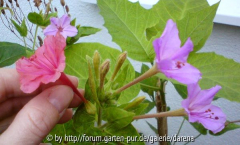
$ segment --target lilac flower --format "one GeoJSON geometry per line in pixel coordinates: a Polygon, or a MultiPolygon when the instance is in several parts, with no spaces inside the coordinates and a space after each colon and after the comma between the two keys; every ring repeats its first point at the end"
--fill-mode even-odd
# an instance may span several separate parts
{"type": "Polygon", "coordinates": [[[189,119],[189,122],[198,122],[202,124],[206,129],[210,130],[214,133],[220,132],[225,126],[226,118],[226,116],[219,107],[212,105],[211,103],[215,95],[221,88],[221,86],[216,86],[210,89],[206,90],[201,90],[201,89],[197,83],[189,85],[188,86],[188,98],[182,101],[182,106],[185,110],[188,115],[189,119]]]}
{"type": "Polygon", "coordinates": [[[176,24],[170,18],[167,23],[164,31],[161,37],[155,40],[153,43],[154,48],[156,55],[155,61],[157,66],[157,69],[161,72],[166,75],[166,77],[174,79],[184,84],[189,84],[193,83],[198,82],[199,79],[201,79],[201,75],[200,71],[188,63],[187,64],[187,59],[189,54],[193,49],[193,44],[190,38],[188,38],[185,44],[181,47],[181,42],[178,35],[178,30],[176,24]]]}
{"type": "Polygon", "coordinates": [[[75,27],[70,25],[70,16],[69,18],[67,14],[64,15],[60,18],[52,18],[50,19],[51,23],[44,31],[44,34],[45,36],[50,35],[55,35],[59,32],[64,38],[67,38],[67,36],[72,37],[76,35],[77,35],[78,31],[75,27]]]}

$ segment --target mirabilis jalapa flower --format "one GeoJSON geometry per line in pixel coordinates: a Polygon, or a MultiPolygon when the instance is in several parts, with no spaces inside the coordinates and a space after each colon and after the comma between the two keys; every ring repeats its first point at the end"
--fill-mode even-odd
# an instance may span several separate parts
{"type": "Polygon", "coordinates": [[[221,88],[221,86],[215,85],[217,86],[210,88],[212,89],[205,90],[201,90],[201,89],[197,83],[189,85],[188,86],[188,98],[182,101],[182,106],[185,110],[188,115],[189,121],[190,122],[198,122],[202,124],[205,128],[210,130],[214,133],[220,132],[225,126],[226,118],[226,116],[219,107],[212,105],[211,103],[215,95],[221,88]]]}
{"type": "Polygon", "coordinates": [[[187,63],[187,59],[189,54],[193,49],[194,46],[190,38],[188,38],[184,45],[181,48],[181,43],[180,39],[178,35],[179,33],[176,23],[174,23],[171,19],[169,20],[168,20],[164,31],[162,34],[162,36],[154,41],[153,44],[156,55],[156,56],[155,60],[157,69],[161,72],[166,75],[166,77],[174,79],[184,84],[189,84],[198,82],[199,79],[201,79],[201,73],[198,69],[187,63]]]}
{"type": "Polygon", "coordinates": [[[115,91],[116,95],[117,94],[128,88],[133,85],[141,81],[158,73],[162,73],[166,75],[166,77],[177,80],[181,83],[186,84],[190,84],[198,82],[201,77],[201,73],[198,69],[187,63],[187,59],[189,54],[193,49],[194,46],[190,38],[188,38],[185,44],[181,47],[181,42],[179,36],[178,37],[179,32],[176,23],[174,23],[170,18],[167,22],[165,29],[160,38],[154,40],[153,44],[156,55],[155,61],[155,65],[150,69],[142,75],[137,78],[133,81],[115,91]]]}
{"type": "Polygon", "coordinates": [[[212,105],[211,103],[215,95],[221,88],[221,86],[216,86],[210,89],[206,90],[201,90],[201,89],[197,83],[192,84],[188,85],[188,98],[182,101],[182,106],[183,108],[176,110],[160,113],[153,114],[149,114],[137,116],[134,117],[134,119],[139,119],[150,118],[161,117],[182,116],[188,116],[189,120],[189,122],[197,122],[202,124],[206,129],[210,130],[214,133],[217,133],[221,131],[225,126],[226,120],[226,116],[219,107],[212,105]]]}
{"type": "Polygon", "coordinates": [[[50,35],[45,38],[43,46],[37,49],[34,55],[33,55],[29,58],[24,57],[20,59],[16,62],[16,69],[20,76],[20,78],[21,90],[26,93],[31,93],[37,89],[41,84],[46,84],[60,80],[66,85],[70,86],[73,90],[81,99],[83,101],[86,103],[87,101],[79,92],[74,86],[63,72],[65,68],[65,58],[64,51],[66,44],[66,40],[63,36],[58,33],[57,32],[56,36],[50,35]]]}
{"type": "Polygon", "coordinates": [[[55,34],[59,33],[65,38],[67,38],[67,36],[72,37],[76,35],[77,35],[78,31],[76,28],[76,27],[70,25],[71,20],[70,19],[66,13],[65,15],[64,15],[60,18],[56,18],[54,17],[50,19],[51,23],[48,27],[45,28],[44,33],[45,36],[50,35],[57,35],[55,34]]]}

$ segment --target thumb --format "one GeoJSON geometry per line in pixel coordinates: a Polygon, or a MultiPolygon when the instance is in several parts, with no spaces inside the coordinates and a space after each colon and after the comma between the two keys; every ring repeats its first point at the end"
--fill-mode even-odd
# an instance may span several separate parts
{"type": "Polygon", "coordinates": [[[64,86],[58,85],[60,86],[55,86],[47,89],[27,103],[24,107],[17,115],[12,123],[9,127],[0,137],[0,144],[11,144],[9,145],[17,144],[32,145],[39,144],[43,139],[51,130],[57,123],[68,107],[73,98],[74,93],[70,87],[64,86]]]}

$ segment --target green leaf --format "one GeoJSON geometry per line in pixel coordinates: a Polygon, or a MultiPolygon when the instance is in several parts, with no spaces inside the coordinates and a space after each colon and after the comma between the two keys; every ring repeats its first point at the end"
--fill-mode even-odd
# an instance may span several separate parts
{"type": "Polygon", "coordinates": [[[26,56],[26,52],[25,47],[22,46],[18,44],[14,43],[4,42],[0,42],[0,67],[3,67],[8,66],[14,63],[20,58],[24,56],[26,56]]]}
{"type": "Polygon", "coordinates": [[[85,108],[83,102],[78,108],[75,114],[74,113],[73,121],[73,125],[76,131],[81,134],[89,134],[92,130],[94,128],[95,116],[96,115],[88,114],[85,108]]]}
{"type": "Polygon", "coordinates": [[[32,12],[28,14],[28,20],[34,24],[41,26],[44,26],[44,20],[41,14],[39,14],[35,12],[32,12]]]}
{"type": "Polygon", "coordinates": [[[216,134],[212,133],[214,132],[209,131],[211,135],[215,136],[219,136],[227,132],[232,130],[239,129],[240,127],[240,125],[234,123],[230,123],[226,126],[225,127],[222,131],[221,131],[216,134]]]}
{"type": "Polygon", "coordinates": [[[146,122],[148,125],[152,130],[153,131],[157,134],[158,134],[158,129],[148,122],[146,120],[146,122]]]}
{"type": "Polygon", "coordinates": [[[57,17],[57,13],[56,12],[54,13],[49,13],[45,19],[44,18],[43,24],[44,26],[48,26],[50,23],[50,18],[55,17],[57,17]]]}
{"type": "Polygon", "coordinates": [[[92,27],[88,27],[84,26],[83,27],[79,27],[78,30],[78,34],[75,36],[67,39],[67,44],[69,45],[73,44],[79,40],[81,36],[82,37],[83,37],[87,36],[92,35],[100,31],[102,29],[92,27]]]}
{"type": "Polygon", "coordinates": [[[104,25],[108,30],[112,37],[114,42],[116,42],[121,48],[123,50],[128,52],[128,56],[134,59],[139,61],[152,62],[155,56],[152,44],[153,38],[149,41],[147,40],[145,32],[146,28],[151,27],[157,23],[153,11],[144,9],[139,3],[132,3],[127,0],[99,0],[98,5],[100,9],[100,14],[104,17],[105,23],[104,25]]]}
{"type": "MultiPolygon", "coordinates": [[[[197,131],[203,135],[206,135],[208,131],[209,130],[205,129],[203,125],[199,123],[191,123],[189,122],[197,131]]],[[[185,117],[184,118],[188,121],[188,119],[189,118],[185,117]]]]}
{"type": "Polygon", "coordinates": [[[208,2],[205,0],[197,0],[199,1],[193,0],[161,0],[159,3],[154,6],[152,10],[155,11],[156,19],[160,20],[159,21],[156,25],[147,29],[146,28],[146,32],[148,40],[155,36],[160,32],[163,32],[164,28],[163,26],[165,26],[168,19],[171,19],[178,23],[177,24],[179,31],[179,33],[182,44],[184,44],[189,37],[190,37],[194,44],[194,52],[200,50],[204,45],[206,41],[210,35],[212,31],[213,24],[213,20],[216,14],[216,13],[219,3],[216,4],[212,6],[209,6],[208,2]]]}
{"type": "Polygon", "coordinates": [[[27,35],[27,27],[25,21],[25,19],[23,19],[21,26],[16,23],[12,18],[11,21],[15,27],[17,31],[18,31],[21,36],[26,37],[27,35]]]}
{"type": "Polygon", "coordinates": [[[133,118],[135,114],[131,112],[126,111],[122,109],[114,107],[108,107],[110,108],[106,108],[103,110],[103,114],[102,116],[104,120],[108,121],[107,123],[106,130],[110,131],[108,132],[113,132],[115,129],[116,131],[118,130],[125,127],[130,124],[133,120],[133,118]]]}
{"type": "Polygon", "coordinates": [[[204,0],[162,0],[157,3],[157,4],[153,6],[152,11],[154,11],[155,17],[156,20],[157,18],[158,23],[154,26],[147,29],[146,31],[148,38],[149,39],[156,35],[157,35],[158,32],[163,32],[164,28],[163,26],[165,26],[168,19],[171,19],[176,22],[178,20],[182,19],[189,13],[197,12],[205,8],[209,7],[208,1],[204,0]]]}
{"type": "MultiPolygon", "coordinates": [[[[110,59],[111,63],[111,66],[109,72],[106,77],[109,79],[114,70],[114,67],[116,63],[118,57],[121,53],[121,52],[117,50],[103,45],[98,43],[78,43],[80,44],[75,44],[70,46],[65,50],[66,60],[66,67],[65,72],[68,74],[76,76],[79,78],[79,87],[83,89],[85,85],[88,78],[88,68],[86,60],[86,55],[92,56],[94,54],[95,50],[98,50],[102,58],[102,60],[110,59]]],[[[121,104],[127,103],[138,95],[140,89],[139,85],[135,85],[121,93],[120,99],[119,99],[118,103],[121,104]]],[[[125,80],[124,83],[125,84],[131,81],[135,78],[135,73],[134,69],[128,60],[123,64],[123,68],[127,65],[129,65],[129,70],[125,80]]]]}
{"type": "MultiPolygon", "coordinates": [[[[177,20],[177,25],[179,29],[180,33],[180,38],[182,42],[183,45],[187,40],[190,37],[194,44],[194,46],[198,46],[198,50],[200,47],[197,45],[203,46],[205,42],[210,35],[212,31],[213,24],[213,20],[216,14],[217,9],[219,5],[219,3],[216,4],[210,7],[205,8],[200,11],[193,13],[189,13],[187,16],[180,20],[177,20]],[[201,42],[201,43],[198,42],[202,41],[201,42]]],[[[195,47],[194,51],[197,51],[195,47]]]]}
{"type": "Polygon", "coordinates": [[[155,102],[150,101],[148,100],[144,100],[143,103],[148,103],[148,107],[145,109],[144,114],[146,114],[150,111],[155,107],[155,102]]]}
{"type": "Polygon", "coordinates": [[[199,69],[200,70],[202,74],[202,78],[199,83],[202,89],[208,89],[216,85],[218,85],[222,86],[222,89],[218,92],[217,96],[223,98],[233,101],[240,102],[240,94],[239,90],[240,86],[240,75],[239,77],[240,71],[240,64],[236,62],[231,59],[228,59],[220,55],[218,55],[214,53],[197,53],[189,56],[188,62],[199,69]]]}
{"type": "Polygon", "coordinates": [[[52,141],[48,141],[46,138],[42,141],[45,143],[50,143],[54,145],[61,144],[65,145],[66,142],[67,144],[68,145],[72,145],[76,144],[72,141],[72,142],[65,140],[68,136],[70,139],[70,136],[74,136],[78,137],[79,135],[79,133],[74,129],[73,125],[73,121],[72,119],[66,123],[62,124],[59,124],[54,127],[48,135],[47,137],[52,135],[53,139],[52,141]],[[61,137],[61,143],[60,140],[55,140],[55,136],[59,137],[57,138],[61,137]],[[67,136],[66,138],[64,137],[67,136]]]}
{"type": "Polygon", "coordinates": [[[124,141],[125,144],[138,145],[145,145],[144,142],[131,141],[127,142],[127,139],[131,139],[132,140],[137,137],[138,137],[138,140],[140,136],[136,129],[134,128],[132,124],[129,124],[129,125],[119,130],[115,130],[110,132],[112,135],[113,136],[121,136],[119,137],[123,136],[125,139],[124,138],[125,143],[124,141]]]}

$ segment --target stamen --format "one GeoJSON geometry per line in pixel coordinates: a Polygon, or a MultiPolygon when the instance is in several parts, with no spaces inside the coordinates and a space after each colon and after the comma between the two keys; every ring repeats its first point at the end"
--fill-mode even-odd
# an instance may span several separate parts
{"type": "Polygon", "coordinates": [[[176,63],[176,67],[180,69],[181,68],[186,65],[182,62],[178,61],[176,63]]]}

